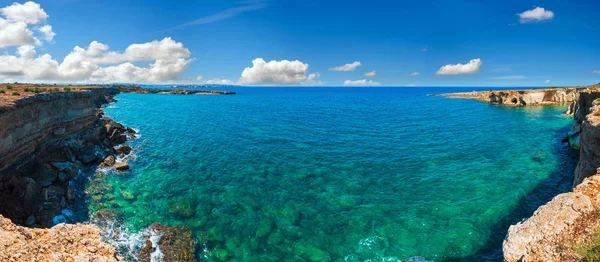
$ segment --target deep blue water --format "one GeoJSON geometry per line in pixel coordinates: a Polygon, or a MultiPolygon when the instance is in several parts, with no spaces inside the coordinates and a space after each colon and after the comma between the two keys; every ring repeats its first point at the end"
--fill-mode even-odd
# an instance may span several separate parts
{"type": "Polygon", "coordinates": [[[134,147],[135,157],[128,160],[133,169],[125,174],[108,173],[105,203],[89,201],[92,212],[107,208],[118,212],[124,225],[135,232],[155,222],[191,227],[198,242],[198,258],[202,260],[255,261],[394,261],[418,255],[438,261],[463,260],[468,261],[501,260],[501,243],[508,225],[528,216],[541,204],[560,192],[569,191],[577,155],[560,142],[573,120],[563,115],[566,106],[511,108],[491,105],[472,100],[425,96],[429,93],[470,91],[475,88],[372,87],[235,87],[228,89],[239,93],[232,96],[204,95],[120,94],[115,98],[119,101],[105,110],[107,115],[138,130],[142,137],[128,142],[134,147]]]}

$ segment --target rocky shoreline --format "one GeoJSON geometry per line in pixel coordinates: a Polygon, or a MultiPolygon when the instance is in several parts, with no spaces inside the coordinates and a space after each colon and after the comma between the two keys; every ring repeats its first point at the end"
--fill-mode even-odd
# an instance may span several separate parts
{"type": "Polygon", "coordinates": [[[440,96],[452,98],[460,98],[473,99],[493,104],[512,106],[521,106],[542,105],[566,103],[571,103],[575,101],[577,93],[586,88],[584,87],[564,87],[560,88],[549,88],[541,89],[519,90],[507,90],[485,91],[479,91],[444,94],[432,94],[429,96],[440,96]]]}
{"type": "Polygon", "coordinates": [[[446,97],[474,99],[488,103],[515,106],[544,105],[571,102],[566,113],[575,117],[572,129],[566,135],[564,142],[568,142],[570,147],[579,151],[580,158],[573,177],[574,188],[572,192],[560,194],[544,205],[538,208],[531,217],[511,226],[503,243],[504,261],[581,261],[586,259],[585,250],[599,247],[592,244],[600,235],[600,85],[593,86],[550,89],[542,89],[510,91],[488,91],[438,95],[446,97]]]}
{"type": "MultiPolygon", "coordinates": [[[[108,87],[40,87],[38,92],[25,96],[0,96],[0,141],[0,235],[5,236],[5,249],[0,251],[0,258],[4,261],[24,259],[28,261],[51,260],[56,257],[61,261],[119,261],[123,259],[116,255],[115,248],[103,242],[111,239],[100,239],[101,232],[97,226],[80,224],[64,225],[87,220],[87,211],[83,210],[84,220],[78,215],[77,205],[85,205],[90,193],[76,190],[83,177],[93,173],[92,178],[104,175],[94,172],[99,168],[113,168],[121,172],[129,170],[128,163],[119,160],[132,152],[132,148],[125,143],[135,137],[137,132],[103,116],[102,106],[114,101],[113,96],[121,92],[120,88],[108,87]],[[45,244],[47,236],[52,236],[53,241],[45,244]],[[45,247],[50,244],[57,244],[51,247],[45,247]],[[14,249],[20,252],[7,252],[14,249]],[[29,229],[22,226],[41,229],[29,229]]],[[[150,261],[149,250],[162,257],[162,261],[194,261],[194,241],[191,234],[182,234],[187,230],[182,227],[169,227],[156,224],[151,227],[156,243],[149,242],[151,235],[147,236],[138,258],[142,261],[150,261]],[[160,236],[171,236],[166,241],[160,236]]],[[[94,214],[94,222],[101,226],[108,219],[117,218],[100,214],[94,214]]],[[[11,89],[24,93],[34,90],[22,85],[14,85],[11,89]]]]}

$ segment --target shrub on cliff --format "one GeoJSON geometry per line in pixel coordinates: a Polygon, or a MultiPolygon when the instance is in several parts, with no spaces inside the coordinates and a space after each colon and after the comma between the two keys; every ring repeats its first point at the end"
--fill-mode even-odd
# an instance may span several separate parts
{"type": "Polygon", "coordinates": [[[13,92],[12,95],[14,96],[18,96],[21,94],[17,92],[13,92]]]}
{"type": "Polygon", "coordinates": [[[6,92],[4,90],[0,90],[0,94],[4,94],[6,92]]]}
{"type": "Polygon", "coordinates": [[[69,87],[65,87],[63,90],[68,92],[69,91],[73,90],[69,87]]]}
{"type": "Polygon", "coordinates": [[[7,85],[7,87],[6,88],[10,90],[13,88],[11,85],[7,85]]]}

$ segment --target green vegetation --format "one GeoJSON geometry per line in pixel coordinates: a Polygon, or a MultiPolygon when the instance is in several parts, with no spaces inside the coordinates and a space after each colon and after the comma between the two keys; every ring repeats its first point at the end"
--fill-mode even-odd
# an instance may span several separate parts
{"type": "Polygon", "coordinates": [[[66,92],[73,90],[69,87],[67,87],[63,88],[64,91],[68,91],[66,92]]]}
{"type": "Polygon", "coordinates": [[[5,91],[0,89],[0,94],[5,94],[5,91]]]}
{"type": "Polygon", "coordinates": [[[7,87],[6,88],[10,90],[13,88],[11,85],[7,85],[7,87]]]}
{"type": "Polygon", "coordinates": [[[20,96],[20,93],[16,92],[13,92],[12,95],[15,96],[20,96]]]}
{"type": "Polygon", "coordinates": [[[583,243],[579,246],[576,248],[576,252],[581,256],[581,261],[584,262],[600,261],[600,232],[596,232],[590,241],[583,243]]]}

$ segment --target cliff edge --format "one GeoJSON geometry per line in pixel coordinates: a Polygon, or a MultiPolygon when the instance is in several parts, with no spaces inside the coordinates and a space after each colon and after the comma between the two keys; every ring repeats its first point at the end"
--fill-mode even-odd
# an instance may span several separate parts
{"type": "Polygon", "coordinates": [[[600,228],[600,98],[599,86],[592,86],[585,89],[578,90],[574,100],[567,113],[574,115],[574,126],[567,136],[569,140],[578,140],[580,150],[580,159],[574,174],[573,182],[574,188],[572,192],[560,194],[544,205],[538,208],[531,217],[510,227],[503,244],[504,261],[580,261],[585,260],[586,246],[599,236],[600,228]]]}
{"type": "Polygon", "coordinates": [[[453,98],[458,98],[475,99],[484,102],[495,104],[511,106],[520,106],[543,105],[565,103],[570,103],[576,100],[575,99],[580,87],[565,87],[561,88],[550,88],[542,89],[520,90],[508,90],[486,91],[478,91],[457,93],[445,94],[436,94],[432,96],[441,96],[453,98]]]}
{"type": "Polygon", "coordinates": [[[101,262],[124,261],[116,255],[115,248],[103,242],[100,236],[99,230],[96,226],[80,224],[71,225],[65,224],[60,224],[50,229],[35,229],[27,228],[15,225],[10,220],[0,216],[0,250],[0,261],[57,261],[65,262],[80,261],[101,262]]]}

